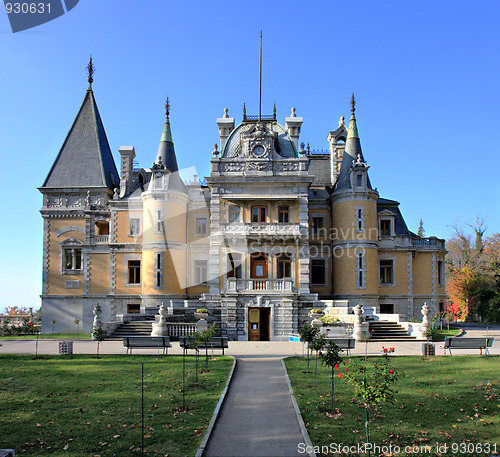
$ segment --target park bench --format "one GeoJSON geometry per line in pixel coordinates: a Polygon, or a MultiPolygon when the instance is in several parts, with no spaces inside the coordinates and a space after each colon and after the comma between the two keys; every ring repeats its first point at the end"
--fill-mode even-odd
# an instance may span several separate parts
{"type": "MultiPolygon", "coordinates": [[[[225,348],[228,348],[228,337],[215,337],[206,343],[200,346],[200,349],[221,349],[223,356],[225,348]]],[[[180,342],[180,346],[185,351],[189,349],[195,349],[186,341],[185,337],[180,337],[179,342],[180,342]]]]}
{"type": "Polygon", "coordinates": [[[443,348],[444,352],[445,356],[447,348],[451,356],[452,354],[451,349],[480,349],[480,355],[482,355],[482,351],[484,348],[486,356],[488,353],[489,355],[488,348],[491,347],[494,339],[493,337],[475,338],[448,337],[447,337],[446,336],[443,348]]]}
{"type": "Polygon", "coordinates": [[[163,337],[141,336],[123,336],[123,344],[127,349],[127,355],[130,349],[130,354],[132,354],[132,348],[147,348],[162,349],[164,355],[167,354],[167,348],[172,347],[170,341],[170,337],[163,337]]]}
{"type": "Polygon", "coordinates": [[[346,350],[348,356],[350,350],[355,348],[355,339],[353,338],[339,338],[335,337],[337,338],[326,338],[326,341],[334,341],[341,349],[346,350]]]}

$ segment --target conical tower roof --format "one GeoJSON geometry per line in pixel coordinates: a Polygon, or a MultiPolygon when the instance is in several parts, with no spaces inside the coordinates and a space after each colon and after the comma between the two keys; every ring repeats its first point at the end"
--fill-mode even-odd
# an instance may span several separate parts
{"type": "MultiPolygon", "coordinates": [[[[351,115],[344,153],[338,179],[334,187],[334,190],[351,189],[351,180],[349,174],[349,170],[353,163],[353,161],[358,161],[365,162],[362,151],[359,137],[355,115],[355,99],[353,93],[351,101],[351,115]]],[[[369,189],[372,189],[369,177],[367,183],[369,189]]]]}
{"type": "Polygon", "coordinates": [[[155,163],[157,166],[162,164],[169,170],[173,173],[178,171],[178,167],[175,153],[174,142],[173,144],[171,129],[169,119],[169,111],[170,107],[168,97],[165,105],[166,111],[166,116],[163,130],[161,138],[155,163]]]}
{"type": "Polygon", "coordinates": [[[154,173],[160,170],[164,171],[168,170],[166,189],[173,190],[185,193],[187,192],[186,188],[180,176],[174,146],[169,119],[169,113],[170,107],[169,100],[168,97],[165,104],[166,112],[166,116],[163,130],[158,150],[157,156],[152,168],[154,173]]]}
{"type": "Polygon", "coordinates": [[[119,177],[91,86],[92,78],[90,74],[89,79],[89,88],[86,93],[82,104],[57,157],[44,183],[42,188],[72,188],[107,187],[112,190],[119,186],[119,177]]]}

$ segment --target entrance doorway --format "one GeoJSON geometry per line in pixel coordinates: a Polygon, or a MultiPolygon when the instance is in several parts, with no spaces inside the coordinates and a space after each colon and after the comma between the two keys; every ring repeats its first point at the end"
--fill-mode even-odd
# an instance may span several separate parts
{"type": "Polygon", "coordinates": [[[262,308],[248,308],[248,337],[249,341],[270,341],[270,308],[266,307],[262,308]]]}
{"type": "Polygon", "coordinates": [[[262,253],[257,253],[251,255],[251,269],[252,289],[255,290],[266,290],[266,280],[268,277],[268,259],[266,254],[262,253]]]}

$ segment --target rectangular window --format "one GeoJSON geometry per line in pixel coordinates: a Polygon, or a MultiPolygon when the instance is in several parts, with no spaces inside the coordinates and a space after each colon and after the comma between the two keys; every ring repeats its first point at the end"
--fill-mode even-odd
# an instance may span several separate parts
{"type": "Polygon", "coordinates": [[[227,277],[230,278],[241,278],[242,276],[241,261],[241,255],[239,254],[232,253],[228,254],[228,272],[227,277]]]}
{"type": "Polygon", "coordinates": [[[277,263],[278,270],[277,271],[277,277],[278,279],[287,278],[291,278],[291,260],[290,256],[286,255],[283,255],[278,258],[277,263]]]}
{"type": "Polygon", "coordinates": [[[389,219],[383,219],[381,220],[380,221],[380,231],[381,236],[391,236],[391,220],[389,219]]]}
{"type": "Polygon", "coordinates": [[[230,206],[229,211],[229,222],[232,223],[236,223],[240,222],[240,207],[236,206],[230,206]]]}
{"type": "Polygon", "coordinates": [[[207,261],[202,261],[198,260],[196,261],[195,262],[195,280],[196,284],[201,285],[203,285],[207,283],[207,261]]]}
{"type": "Polygon", "coordinates": [[[128,263],[128,283],[131,284],[140,284],[141,280],[141,261],[139,260],[129,260],[128,263]]]}
{"type": "Polygon", "coordinates": [[[324,218],[322,217],[312,217],[311,222],[312,222],[311,226],[312,225],[311,229],[312,235],[321,236],[322,236],[326,235],[326,231],[324,227],[324,218]]]}
{"type": "Polygon", "coordinates": [[[140,233],[140,218],[130,218],[129,221],[129,235],[131,235],[138,236],[140,233]]]}
{"type": "Polygon", "coordinates": [[[441,285],[443,284],[443,263],[440,259],[437,263],[437,270],[438,280],[438,284],[441,285]]]}
{"type": "Polygon", "coordinates": [[[356,228],[357,232],[363,232],[364,230],[364,207],[356,207],[355,210],[355,218],[356,228]]]}
{"type": "Polygon", "coordinates": [[[357,177],[357,185],[358,187],[362,187],[362,175],[359,174],[355,177],[357,177]]]}
{"type": "Polygon", "coordinates": [[[278,211],[278,222],[281,223],[288,223],[289,221],[289,213],[290,215],[289,207],[287,206],[279,206],[278,211]]]}
{"type": "Polygon", "coordinates": [[[311,285],[325,285],[326,273],[325,260],[311,260],[311,285]]]}
{"type": "Polygon", "coordinates": [[[258,222],[265,223],[267,219],[267,207],[263,206],[256,206],[252,207],[252,222],[258,222]]]}
{"type": "Polygon", "coordinates": [[[383,284],[393,284],[393,261],[391,260],[380,260],[380,283],[383,284]]]}
{"type": "Polygon", "coordinates": [[[82,269],[82,248],[65,248],[64,251],[64,269],[67,271],[78,271],[82,269]]]}
{"type": "Polygon", "coordinates": [[[207,232],[207,219],[205,218],[197,218],[196,221],[196,234],[206,234],[207,232]]]}
{"type": "Polygon", "coordinates": [[[359,253],[357,256],[357,269],[356,267],[357,273],[357,288],[365,288],[365,279],[364,272],[365,274],[364,265],[364,259],[363,254],[359,253]]]}
{"type": "Polygon", "coordinates": [[[155,260],[155,288],[162,288],[162,272],[163,254],[161,253],[156,253],[155,260]]]}
{"type": "Polygon", "coordinates": [[[156,224],[155,222],[156,233],[164,233],[164,228],[165,230],[163,216],[163,211],[161,210],[157,210],[156,217],[156,224]]]}

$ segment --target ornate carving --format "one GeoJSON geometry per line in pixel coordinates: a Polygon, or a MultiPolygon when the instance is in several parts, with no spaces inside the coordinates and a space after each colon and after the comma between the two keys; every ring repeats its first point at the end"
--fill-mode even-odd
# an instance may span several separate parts
{"type": "Polygon", "coordinates": [[[283,172],[298,171],[299,169],[299,164],[295,162],[290,162],[286,161],[288,162],[275,162],[274,165],[274,171],[279,172],[283,172]]]}
{"type": "Polygon", "coordinates": [[[242,162],[228,162],[230,163],[225,163],[221,164],[221,171],[226,172],[243,172],[244,170],[245,164],[242,162]]]}
{"type": "Polygon", "coordinates": [[[56,194],[52,195],[49,195],[47,199],[47,207],[62,207],[63,199],[63,198],[62,194],[56,194]]]}
{"type": "Polygon", "coordinates": [[[266,171],[270,170],[271,168],[271,163],[269,162],[248,162],[247,165],[247,170],[266,171]]]}

